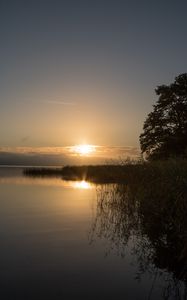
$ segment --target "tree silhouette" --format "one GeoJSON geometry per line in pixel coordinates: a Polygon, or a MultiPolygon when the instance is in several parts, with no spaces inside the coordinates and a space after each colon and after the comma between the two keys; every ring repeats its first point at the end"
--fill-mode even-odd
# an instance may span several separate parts
{"type": "Polygon", "coordinates": [[[174,83],[167,85],[162,85],[157,87],[155,91],[159,97],[156,103],[153,107],[153,111],[148,114],[147,118],[144,123],[143,132],[140,136],[140,144],[142,153],[146,154],[148,159],[166,159],[172,156],[187,156],[187,72],[176,77],[174,83]]]}

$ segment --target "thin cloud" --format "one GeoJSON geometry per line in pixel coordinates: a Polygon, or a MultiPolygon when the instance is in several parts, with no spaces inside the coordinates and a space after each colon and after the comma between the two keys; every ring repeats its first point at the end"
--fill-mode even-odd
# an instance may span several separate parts
{"type": "Polygon", "coordinates": [[[53,166],[57,165],[61,166],[67,164],[101,164],[111,160],[115,160],[115,164],[128,157],[135,159],[140,155],[140,150],[135,147],[121,147],[99,146],[95,146],[95,151],[88,156],[78,156],[72,153],[72,146],[66,146],[64,147],[0,147],[0,165],[53,165],[53,166]]]}
{"type": "MultiPolygon", "coordinates": [[[[51,154],[58,155],[65,154],[63,155],[73,156],[71,155],[75,153],[71,150],[74,146],[64,146],[59,147],[0,147],[0,153],[4,152],[5,153],[29,154],[51,154]]],[[[137,156],[140,154],[140,149],[135,147],[125,146],[104,146],[94,145],[95,150],[93,153],[94,156],[99,157],[111,157],[115,156],[118,157],[122,155],[137,156]]]]}
{"type": "Polygon", "coordinates": [[[99,146],[97,150],[98,154],[103,155],[111,156],[122,156],[120,155],[138,156],[140,153],[140,149],[136,147],[126,146],[99,146]]]}

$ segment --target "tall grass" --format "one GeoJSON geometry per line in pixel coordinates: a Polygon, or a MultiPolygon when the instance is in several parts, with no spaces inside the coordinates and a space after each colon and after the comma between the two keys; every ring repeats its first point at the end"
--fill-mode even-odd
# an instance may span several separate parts
{"type": "Polygon", "coordinates": [[[93,222],[90,234],[90,242],[94,242],[96,238],[104,238],[108,241],[109,249],[116,249],[119,255],[124,256],[129,242],[133,240],[134,242],[133,250],[139,265],[138,278],[146,271],[152,272],[153,276],[157,270],[163,270],[168,272],[167,282],[163,290],[163,299],[186,299],[187,283],[187,162],[182,160],[171,160],[163,162],[155,162],[141,165],[132,168],[126,182],[107,185],[97,185],[97,205],[95,218],[93,222]]]}

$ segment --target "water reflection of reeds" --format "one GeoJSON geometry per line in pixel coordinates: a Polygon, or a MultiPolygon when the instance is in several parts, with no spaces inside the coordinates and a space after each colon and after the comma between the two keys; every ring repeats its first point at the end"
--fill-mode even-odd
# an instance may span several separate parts
{"type": "Polygon", "coordinates": [[[107,239],[109,247],[107,252],[116,250],[119,255],[124,256],[129,243],[132,243],[133,254],[136,256],[138,265],[137,280],[146,272],[152,274],[154,282],[158,276],[162,276],[164,282],[163,293],[163,299],[187,299],[187,200],[187,190],[184,181],[176,178],[176,183],[174,186],[170,180],[164,180],[163,176],[156,179],[128,185],[121,184],[103,185],[97,186],[97,198],[96,213],[90,233],[90,242],[92,243],[98,238],[107,239]]]}

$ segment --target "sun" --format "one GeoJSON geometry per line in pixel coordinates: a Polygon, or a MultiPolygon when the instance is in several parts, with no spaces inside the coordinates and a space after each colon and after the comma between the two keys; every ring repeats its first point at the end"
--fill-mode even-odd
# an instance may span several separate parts
{"type": "Polygon", "coordinates": [[[95,152],[96,152],[96,146],[87,144],[84,144],[80,145],[76,145],[72,147],[71,146],[71,151],[76,154],[82,156],[88,156],[95,152]]]}

